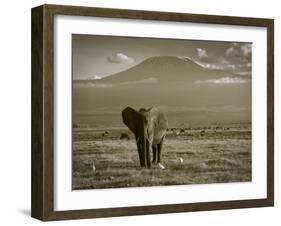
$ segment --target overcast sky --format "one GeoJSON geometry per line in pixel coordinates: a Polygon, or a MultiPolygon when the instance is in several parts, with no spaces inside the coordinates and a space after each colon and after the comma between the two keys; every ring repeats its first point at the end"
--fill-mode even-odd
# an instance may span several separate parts
{"type": "Polygon", "coordinates": [[[108,36],[82,35],[72,35],[73,71],[73,79],[91,79],[104,77],[127,69],[152,56],[187,56],[203,66],[212,69],[225,69],[241,75],[251,76],[251,63],[252,51],[251,44],[247,43],[222,42],[208,41],[181,40],[169,39],[143,38],[108,36]]]}

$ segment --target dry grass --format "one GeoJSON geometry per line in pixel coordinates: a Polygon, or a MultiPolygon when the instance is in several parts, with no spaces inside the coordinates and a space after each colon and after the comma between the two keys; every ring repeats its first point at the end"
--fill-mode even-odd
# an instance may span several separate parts
{"type": "Polygon", "coordinates": [[[234,182],[251,181],[251,135],[250,126],[245,127],[235,127],[225,131],[212,128],[205,130],[205,134],[200,134],[200,129],[190,129],[184,134],[178,135],[168,134],[164,143],[162,159],[165,169],[160,169],[157,165],[153,165],[151,169],[140,169],[139,162],[134,139],[128,140],[120,140],[119,135],[127,130],[117,129],[108,130],[109,134],[105,136],[102,135],[105,130],[97,130],[91,129],[75,128],[73,135],[74,140],[73,147],[73,189],[88,189],[122,187],[153,186],[168,185],[193,184],[219,183],[234,182]],[[92,170],[93,162],[96,168],[95,172],[92,170]],[[180,163],[180,158],[183,158],[183,164],[180,163]]]}

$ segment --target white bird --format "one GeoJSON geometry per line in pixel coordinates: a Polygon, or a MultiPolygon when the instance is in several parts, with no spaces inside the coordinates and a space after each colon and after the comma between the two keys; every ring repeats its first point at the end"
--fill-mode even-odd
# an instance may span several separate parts
{"type": "Polygon", "coordinates": [[[165,167],[160,163],[158,163],[158,165],[161,169],[165,169],[165,167]]]}
{"type": "Polygon", "coordinates": [[[94,161],[93,160],[92,171],[95,172],[96,170],[96,169],[94,161]]]}
{"type": "Polygon", "coordinates": [[[183,158],[181,156],[179,159],[181,164],[183,164],[183,158]]]}

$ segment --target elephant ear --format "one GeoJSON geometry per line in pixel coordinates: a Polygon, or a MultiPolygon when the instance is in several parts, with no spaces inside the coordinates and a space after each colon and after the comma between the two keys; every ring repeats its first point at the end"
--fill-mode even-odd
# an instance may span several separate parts
{"type": "Polygon", "coordinates": [[[126,107],[122,112],[122,116],[123,122],[135,135],[137,131],[137,123],[140,117],[138,112],[132,108],[130,107],[126,107]]]}

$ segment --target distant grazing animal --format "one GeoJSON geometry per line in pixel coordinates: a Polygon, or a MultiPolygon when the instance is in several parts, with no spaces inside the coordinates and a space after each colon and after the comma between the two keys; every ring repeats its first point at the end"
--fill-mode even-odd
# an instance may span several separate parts
{"type": "Polygon", "coordinates": [[[180,130],[175,128],[172,128],[171,130],[172,134],[177,135],[181,134],[180,133],[180,130]]]}
{"type": "Polygon", "coordinates": [[[201,136],[205,134],[205,130],[201,130],[200,133],[201,136]]]}
{"type": "Polygon", "coordinates": [[[102,134],[102,136],[106,136],[110,134],[108,133],[110,132],[106,131],[102,134]]]}
{"type": "Polygon", "coordinates": [[[120,137],[121,141],[123,139],[129,140],[130,138],[128,134],[126,133],[121,133],[120,137]]]}
{"type": "Polygon", "coordinates": [[[141,167],[151,167],[150,154],[150,150],[153,149],[153,163],[158,163],[159,167],[164,166],[161,163],[161,154],[163,143],[166,133],[168,126],[168,121],[165,115],[158,108],[154,107],[147,109],[143,109],[143,108],[138,111],[130,107],[126,107],[122,112],[122,116],[124,124],[132,131],[135,135],[139,157],[141,167]]]}
{"type": "Polygon", "coordinates": [[[181,128],[180,129],[180,134],[184,134],[185,133],[185,129],[181,128]]]}

